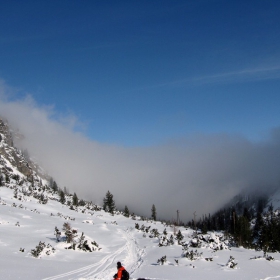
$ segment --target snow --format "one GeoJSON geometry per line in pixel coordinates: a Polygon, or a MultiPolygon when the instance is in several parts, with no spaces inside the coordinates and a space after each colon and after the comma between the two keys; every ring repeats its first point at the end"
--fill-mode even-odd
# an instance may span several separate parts
{"type": "MultiPolygon", "coordinates": [[[[222,240],[222,233],[212,232],[203,236],[205,241],[200,240],[201,244],[200,248],[189,248],[188,252],[197,250],[197,258],[193,260],[182,257],[183,249],[174,238],[174,245],[158,247],[159,237],[150,237],[150,232],[146,233],[135,228],[135,223],[158,230],[162,238],[165,227],[167,231],[167,237],[174,233],[174,229],[159,222],[143,221],[137,216],[135,221],[120,214],[112,215],[103,211],[97,211],[89,210],[84,207],[79,207],[77,211],[70,210],[68,206],[60,204],[58,201],[49,199],[47,204],[41,204],[34,197],[24,197],[20,200],[14,198],[14,190],[6,187],[0,187],[0,245],[1,267],[1,279],[43,279],[47,280],[62,279],[77,279],[81,280],[96,279],[112,279],[116,271],[116,261],[121,261],[130,274],[132,279],[142,278],[151,279],[224,279],[280,279],[280,253],[267,253],[275,259],[271,262],[263,258],[263,252],[241,248],[227,247],[226,240],[222,240]],[[61,241],[57,242],[54,232],[56,226],[61,232],[64,222],[69,222],[72,227],[78,231],[78,238],[84,232],[85,237],[90,241],[95,241],[101,249],[90,252],[85,252],[80,250],[64,249],[69,246],[64,240],[64,233],[62,232],[61,241]],[[45,248],[43,252],[50,251],[48,256],[45,252],[38,258],[31,256],[31,250],[36,248],[40,241],[54,249],[45,248]],[[227,264],[231,255],[237,263],[236,269],[230,268],[227,264]],[[159,265],[158,260],[166,255],[166,261],[163,265],[159,265]],[[214,250],[223,243],[225,250],[214,250]]],[[[194,245],[198,240],[191,229],[181,227],[176,230],[180,230],[183,235],[186,244],[193,240],[194,245]]]]}

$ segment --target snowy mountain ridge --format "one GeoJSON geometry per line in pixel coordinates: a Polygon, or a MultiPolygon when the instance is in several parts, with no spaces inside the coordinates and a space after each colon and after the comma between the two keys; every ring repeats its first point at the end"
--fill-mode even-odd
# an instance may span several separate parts
{"type": "Polygon", "coordinates": [[[221,231],[212,231],[204,234],[189,227],[178,227],[174,225],[130,215],[125,218],[124,213],[116,210],[113,214],[106,212],[99,206],[86,201],[78,200],[78,204],[74,204],[74,195],[65,193],[63,202],[60,193],[49,184],[49,177],[19,150],[13,146],[12,135],[6,122],[0,120],[0,233],[1,279],[43,279],[47,280],[62,279],[102,279],[107,280],[112,279],[116,271],[116,262],[121,261],[130,274],[131,279],[246,279],[275,279],[280,277],[280,253],[265,254],[261,251],[249,250],[242,247],[235,247],[232,239],[221,231]]]}

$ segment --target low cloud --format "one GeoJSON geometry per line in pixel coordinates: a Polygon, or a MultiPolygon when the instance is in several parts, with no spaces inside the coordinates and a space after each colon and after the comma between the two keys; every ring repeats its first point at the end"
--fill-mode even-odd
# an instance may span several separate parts
{"type": "Polygon", "coordinates": [[[191,218],[194,212],[199,216],[213,212],[242,190],[250,188],[260,189],[279,185],[280,144],[280,129],[275,129],[272,133],[270,139],[265,142],[253,143],[240,136],[226,135],[197,135],[189,139],[171,142],[161,146],[128,148],[118,146],[99,143],[89,139],[75,129],[75,118],[71,117],[58,120],[52,107],[40,107],[29,97],[19,101],[8,101],[2,98],[5,94],[0,94],[0,115],[5,117],[13,128],[20,131],[25,137],[17,145],[28,150],[30,155],[35,157],[40,164],[56,181],[61,188],[65,186],[72,192],[76,192],[79,198],[83,198],[101,204],[107,190],[113,194],[117,206],[123,209],[126,204],[130,211],[147,216],[151,216],[151,206],[155,204],[159,218],[171,219],[176,217],[176,210],[180,210],[180,217],[186,221],[191,218]]]}

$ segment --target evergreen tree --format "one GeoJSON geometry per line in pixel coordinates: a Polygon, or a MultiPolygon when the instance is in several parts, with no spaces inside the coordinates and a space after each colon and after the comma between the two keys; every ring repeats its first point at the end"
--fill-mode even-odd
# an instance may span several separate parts
{"type": "Polygon", "coordinates": [[[269,212],[265,214],[264,224],[261,229],[259,240],[260,247],[264,250],[264,252],[270,251],[271,252],[275,252],[280,250],[280,237],[279,239],[280,233],[280,223],[279,218],[277,213],[273,212],[273,207],[274,206],[270,205],[268,211],[269,212]]]}
{"type": "Polygon", "coordinates": [[[66,238],[66,242],[69,243],[73,242],[75,237],[77,237],[77,230],[73,229],[70,224],[70,223],[67,222],[63,224],[63,230],[65,233],[66,238]]]}
{"type": "Polygon", "coordinates": [[[60,241],[61,233],[57,227],[55,225],[55,230],[54,234],[56,237],[58,243],[60,241]]]}
{"type": "Polygon", "coordinates": [[[54,178],[50,177],[48,185],[50,188],[53,188],[53,179],[54,178]]]}
{"type": "Polygon", "coordinates": [[[206,222],[203,222],[201,232],[202,230],[202,234],[206,234],[208,230],[206,222]]]}
{"type": "Polygon", "coordinates": [[[85,206],[86,204],[86,202],[82,199],[80,199],[78,203],[79,206],[85,206]]]}
{"type": "Polygon", "coordinates": [[[64,204],[66,200],[65,198],[65,194],[62,189],[61,191],[60,189],[59,196],[60,196],[59,203],[60,201],[63,205],[64,204]]]}
{"type": "Polygon", "coordinates": [[[234,208],[231,210],[230,219],[229,233],[234,234],[235,234],[236,226],[236,221],[237,217],[235,209],[234,208]]]}
{"type": "Polygon", "coordinates": [[[272,252],[276,252],[280,250],[279,237],[280,232],[279,231],[279,221],[277,225],[277,222],[274,217],[273,217],[271,221],[269,223],[269,241],[270,239],[269,246],[269,250],[272,252]]]}
{"type": "Polygon", "coordinates": [[[52,186],[52,187],[55,193],[56,192],[58,191],[58,187],[56,182],[54,180],[52,186]]]}
{"type": "Polygon", "coordinates": [[[73,198],[73,202],[72,202],[74,206],[77,206],[78,204],[78,198],[75,192],[74,193],[73,198]]]}
{"type": "Polygon", "coordinates": [[[169,241],[170,245],[174,245],[174,238],[172,234],[171,235],[169,241]]]}
{"type": "Polygon", "coordinates": [[[236,228],[234,236],[239,246],[242,246],[246,248],[251,247],[252,241],[252,233],[250,228],[250,224],[248,220],[245,216],[241,216],[237,218],[236,224],[236,228]]]}
{"type": "Polygon", "coordinates": [[[267,197],[263,197],[259,199],[257,205],[257,212],[258,212],[262,213],[267,203],[267,197]]]}
{"type": "Polygon", "coordinates": [[[253,230],[253,237],[256,241],[256,244],[257,248],[261,248],[262,246],[262,244],[260,242],[261,231],[262,231],[264,224],[263,217],[260,211],[257,214],[256,221],[255,219],[255,224],[253,230]]]}
{"type": "Polygon", "coordinates": [[[249,221],[251,220],[251,216],[247,207],[244,207],[243,214],[243,216],[247,218],[248,222],[249,221]]]}
{"type": "Polygon", "coordinates": [[[152,208],[151,210],[152,214],[151,216],[154,221],[156,220],[156,216],[157,214],[155,205],[153,203],[152,208]]]}
{"type": "Polygon", "coordinates": [[[115,208],[115,203],[113,197],[113,195],[109,192],[111,191],[107,191],[105,198],[103,200],[103,210],[112,214],[114,214],[115,208]]]}
{"type": "Polygon", "coordinates": [[[68,189],[64,186],[64,191],[65,195],[69,195],[68,189]]]}
{"type": "Polygon", "coordinates": [[[6,175],[5,173],[6,177],[6,183],[10,183],[10,179],[7,173],[6,175]]]}
{"type": "Polygon", "coordinates": [[[179,230],[176,236],[177,242],[178,240],[178,245],[181,245],[181,243],[184,237],[181,232],[180,230],[179,230]]]}
{"type": "Polygon", "coordinates": [[[130,213],[128,208],[125,204],[124,215],[125,217],[129,217],[130,213]]]}

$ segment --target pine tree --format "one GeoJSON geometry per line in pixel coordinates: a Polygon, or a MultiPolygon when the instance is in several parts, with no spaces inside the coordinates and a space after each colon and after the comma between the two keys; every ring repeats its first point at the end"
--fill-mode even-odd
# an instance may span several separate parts
{"type": "Polygon", "coordinates": [[[6,183],[10,183],[10,179],[7,173],[6,175],[6,183]]]}
{"type": "Polygon", "coordinates": [[[129,217],[130,215],[130,213],[128,208],[125,204],[124,215],[125,217],[129,217]]]}
{"type": "Polygon", "coordinates": [[[258,212],[262,213],[267,203],[267,197],[263,197],[259,199],[257,205],[257,212],[258,212]]]}
{"type": "Polygon", "coordinates": [[[236,227],[234,235],[237,242],[239,246],[243,246],[243,247],[247,248],[251,246],[252,238],[252,233],[250,228],[250,224],[248,220],[245,216],[240,216],[239,218],[238,216],[236,223],[236,227]]]}
{"type": "Polygon", "coordinates": [[[74,206],[77,206],[78,204],[78,198],[75,192],[74,193],[73,198],[73,202],[72,202],[74,206]]]}
{"type": "Polygon", "coordinates": [[[112,195],[109,190],[106,194],[105,198],[103,200],[103,210],[112,214],[114,214],[115,208],[115,203],[113,199],[113,195],[112,195]]]}
{"type": "Polygon", "coordinates": [[[69,194],[68,190],[64,185],[64,191],[65,195],[68,195],[69,194]]]}
{"type": "Polygon", "coordinates": [[[181,232],[180,230],[179,230],[176,236],[177,242],[178,240],[178,245],[181,245],[181,241],[185,238],[184,237],[181,232]]]}
{"type": "Polygon", "coordinates": [[[56,237],[58,243],[60,240],[61,233],[57,227],[55,225],[55,230],[54,234],[56,237]]]}
{"type": "Polygon", "coordinates": [[[152,206],[151,213],[152,211],[152,215],[151,216],[154,221],[156,220],[156,214],[157,216],[156,209],[156,208],[154,204],[152,206]]]}
{"type": "Polygon", "coordinates": [[[73,242],[75,237],[77,237],[77,230],[73,229],[72,228],[70,224],[70,223],[67,222],[63,224],[63,230],[65,233],[66,238],[66,242],[69,243],[73,242]]]}
{"type": "Polygon", "coordinates": [[[169,241],[170,245],[174,245],[174,238],[172,234],[171,235],[169,241]]]}
{"type": "Polygon", "coordinates": [[[52,186],[52,187],[55,193],[56,192],[58,191],[58,187],[56,182],[54,180],[52,186]]]}
{"type": "Polygon", "coordinates": [[[244,207],[243,214],[243,216],[247,218],[248,222],[249,221],[251,220],[251,216],[247,207],[244,207]]]}
{"type": "Polygon", "coordinates": [[[257,213],[256,221],[255,219],[255,224],[253,230],[253,237],[256,241],[256,244],[257,248],[262,248],[262,246],[260,242],[260,238],[261,234],[264,224],[263,218],[261,213],[259,210],[257,213]]]}
{"type": "Polygon", "coordinates": [[[86,202],[82,199],[80,199],[78,203],[79,206],[85,206],[86,204],[86,202]]]}
{"type": "Polygon", "coordinates": [[[64,204],[66,200],[65,197],[65,192],[64,194],[63,190],[60,190],[59,194],[60,198],[59,201],[63,204],[64,204]]]}

